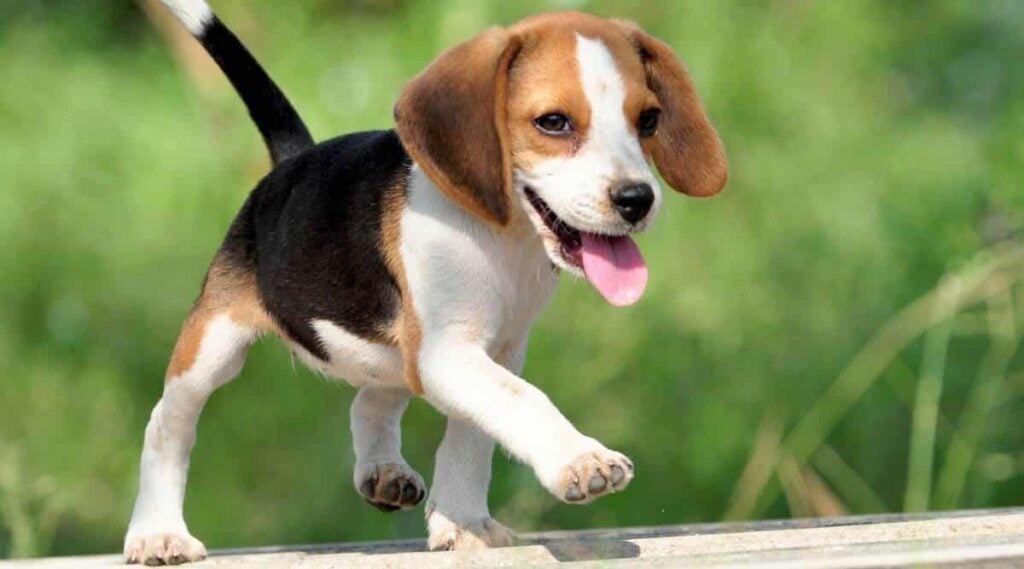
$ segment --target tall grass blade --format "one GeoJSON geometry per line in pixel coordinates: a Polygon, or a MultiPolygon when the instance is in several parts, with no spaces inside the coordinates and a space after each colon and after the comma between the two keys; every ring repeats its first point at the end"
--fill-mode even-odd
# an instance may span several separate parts
{"type": "MultiPolygon", "coordinates": [[[[803,465],[824,442],[837,423],[878,379],[896,357],[915,339],[940,322],[944,321],[963,308],[984,300],[996,292],[1008,290],[1014,282],[1008,275],[1020,278],[1024,255],[1024,246],[1008,246],[983,253],[960,272],[944,277],[959,279],[961,293],[956,303],[945,304],[938,301],[938,288],[931,291],[906,307],[885,323],[838,376],[822,396],[816,401],[783,441],[784,452],[803,465]]],[[[752,507],[744,510],[729,510],[734,519],[745,519],[760,516],[778,497],[779,488],[772,487],[765,482],[758,488],[748,490],[757,496],[752,507]]],[[[772,469],[777,469],[779,464],[777,459],[772,469]]]]}
{"type": "Polygon", "coordinates": [[[955,433],[949,445],[946,458],[938,480],[936,492],[936,506],[940,509],[951,509],[961,504],[964,487],[967,481],[968,474],[980,447],[989,415],[998,405],[1006,383],[1007,369],[1019,345],[1021,338],[1016,328],[1013,302],[1009,292],[1004,289],[990,301],[988,311],[991,334],[991,344],[982,361],[977,380],[969,396],[955,433]]]}
{"type": "Polygon", "coordinates": [[[869,513],[881,513],[889,511],[884,501],[876,491],[829,445],[823,445],[814,456],[812,464],[827,480],[844,501],[852,507],[854,513],[862,514],[869,513]]]}
{"type": "MultiPolygon", "coordinates": [[[[907,480],[904,503],[904,512],[920,512],[928,509],[932,490],[932,475],[934,459],[937,422],[945,372],[946,355],[956,316],[952,315],[926,333],[921,373],[913,410],[907,480]]],[[[955,305],[959,295],[958,281],[952,280],[941,286],[936,302],[936,308],[943,312],[948,312],[946,305],[955,305]]]]}

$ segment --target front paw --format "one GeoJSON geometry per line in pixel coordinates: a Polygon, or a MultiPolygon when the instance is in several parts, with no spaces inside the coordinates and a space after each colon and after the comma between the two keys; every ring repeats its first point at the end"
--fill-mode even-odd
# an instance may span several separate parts
{"type": "Polygon", "coordinates": [[[126,563],[131,564],[138,563],[148,565],[175,565],[190,562],[195,562],[206,558],[207,553],[204,544],[187,533],[156,533],[137,535],[129,534],[125,541],[124,552],[124,559],[126,563]]]}
{"type": "Polygon", "coordinates": [[[432,551],[462,551],[511,546],[516,539],[513,531],[488,516],[467,522],[457,523],[434,511],[428,515],[428,548],[432,551]]]}
{"type": "Polygon", "coordinates": [[[604,495],[620,491],[628,485],[634,476],[634,467],[632,462],[620,453],[603,448],[581,454],[561,468],[553,483],[549,485],[549,489],[558,499],[571,504],[586,504],[604,495]]]}
{"type": "Polygon", "coordinates": [[[388,512],[400,509],[409,509],[422,501],[426,494],[425,485],[421,476],[409,466],[403,463],[378,463],[361,466],[357,466],[355,481],[356,488],[367,502],[382,511],[388,512]]]}

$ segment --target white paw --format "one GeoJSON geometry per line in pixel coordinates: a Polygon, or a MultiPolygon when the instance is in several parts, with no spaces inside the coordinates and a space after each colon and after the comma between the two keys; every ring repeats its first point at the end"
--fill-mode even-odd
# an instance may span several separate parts
{"type": "Polygon", "coordinates": [[[634,467],[632,462],[625,456],[617,452],[602,448],[579,455],[562,467],[553,480],[547,484],[549,491],[562,501],[572,504],[586,504],[604,495],[620,491],[628,485],[634,476],[634,467]]]}
{"type": "Polygon", "coordinates": [[[476,550],[490,548],[511,546],[515,540],[515,534],[508,528],[489,517],[481,518],[469,522],[457,523],[450,520],[435,511],[428,515],[428,548],[432,551],[476,550]]]}
{"type": "Polygon", "coordinates": [[[394,462],[362,465],[357,465],[355,475],[355,487],[366,501],[380,510],[387,512],[399,509],[409,509],[422,501],[426,494],[425,485],[421,476],[407,464],[394,462]]]}
{"type": "Polygon", "coordinates": [[[202,560],[206,558],[206,550],[204,545],[198,540],[187,533],[154,533],[146,535],[130,535],[125,539],[124,554],[125,562],[129,564],[138,563],[149,565],[174,565],[202,560]]]}

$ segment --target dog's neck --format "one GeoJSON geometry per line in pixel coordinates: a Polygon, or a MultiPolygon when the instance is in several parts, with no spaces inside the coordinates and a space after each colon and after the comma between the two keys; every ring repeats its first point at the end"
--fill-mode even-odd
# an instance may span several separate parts
{"type": "MultiPolygon", "coordinates": [[[[499,226],[479,218],[447,197],[420,168],[414,165],[410,175],[406,210],[403,216],[403,244],[411,249],[407,252],[414,256],[418,251],[446,257],[445,264],[456,273],[447,275],[453,282],[464,278],[463,287],[471,288],[479,281],[495,278],[511,288],[504,296],[526,295],[532,297],[527,312],[534,313],[533,305],[543,306],[554,291],[557,275],[544,248],[542,240],[525,211],[525,200],[519,191],[513,196],[512,213],[507,225],[499,226]]],[[[404,258],[406,262],[417,263],[418,259],[404,258]]]]}
{"type": "Polygon", "coordinates": [[[510,202],[509,219],[504,226],[480,218],[460,206],[448,197],[425,173],[414,161],[411,170],[409,184],[410,204],[419,203],[421,207],[428,207],[432,217],[446,220],[455,227],[462,228],[473,233],[487,232],[510,248],[521,252],[521,256],[526,257],[533,256],[546,259],[541,238],[527,213],[528,203],[524,196],[522,184],[516,183],[509,198],[510,202]]]}

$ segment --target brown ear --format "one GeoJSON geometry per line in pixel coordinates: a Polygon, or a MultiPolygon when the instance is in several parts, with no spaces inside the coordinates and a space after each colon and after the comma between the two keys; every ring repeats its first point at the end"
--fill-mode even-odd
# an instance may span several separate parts
{"type": "Polygon", "coordinates": [[[508,146],[506,99],[508,69],[519,48],[519,42],[503,29],[493,28],[444,53],[405,87],[394,109],[397,130],[403,145],[417,163],[450,199],[486,220],[502,225],[508,222],[512,191],[512,168],[508,146]]]}
{"type": "Polygon", "coordinates": [[[728,176],[727,160],[721,141],[705,114],[689,76],[669,46],[645,33],[634,22],[618,21],[636,47],[644,65],[648,87],[656,95],[662,108],[659,126],[653,141],[652,156],[661,175],[673,188],[689,195],[701,197],[713,195],[722,189],[728,176]]]}

